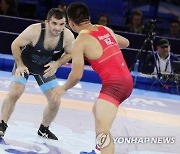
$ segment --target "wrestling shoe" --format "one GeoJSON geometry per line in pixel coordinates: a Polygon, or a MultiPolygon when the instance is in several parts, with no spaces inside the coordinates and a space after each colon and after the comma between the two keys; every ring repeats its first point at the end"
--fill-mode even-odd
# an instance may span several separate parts
{"type": "Polygon", "coordinates": [[[0,137],[3,137],[8,126],[3,120],[2,120],[0,124],[0,137]]]}
{"type": "Polygon", "coordinates": [[[57,140],[59,139],[55,136],[56,135],[52,133],[49,129],[49,127],[46,127],[41,124],[39,130],[38,131],[38,135],[49,139],[57,140]]]}

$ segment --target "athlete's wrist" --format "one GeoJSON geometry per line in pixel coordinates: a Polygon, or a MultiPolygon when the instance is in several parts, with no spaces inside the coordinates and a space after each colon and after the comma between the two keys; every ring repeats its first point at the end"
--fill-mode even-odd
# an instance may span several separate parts
{"type": "Polygon", "coordinates": [[[16,62],[17,67],[24,67],[25,65],[21,62],[16,62]]]}

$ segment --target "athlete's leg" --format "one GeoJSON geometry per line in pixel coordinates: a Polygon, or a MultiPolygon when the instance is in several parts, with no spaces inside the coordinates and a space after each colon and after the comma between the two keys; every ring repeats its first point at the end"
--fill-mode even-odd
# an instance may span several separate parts
{"type": "Polygon", "coordinates": [[[16,78],[14,74],[17,68],[15,63],[14,66],[14,67],[12,72],[13,76],[12,75],[10,89],[8,93],[3,102],[3,104],[1,109],[1,113],[0,130],[0,137],[4,136],[6,130],[8,126],[7,127],[7,123],[14,110],[15,106],[16,103],[18,99],[19,99],[23,92],[25,88],[25,85],[30,74],[24,73],[24,78],[23,76],[17,77],[16,78]]]}
{"type": "Polygon", "coordinates": [[[52,98],[52,95],[56,89],[59,85],[57,80],[55,76],[52,76],[48,78],[44,78],[42,74],[40,74],[36,76],[35,77],[41,89],[44,93],[46,97],[47,101],[47,104],[45,108],[43,113],[43,117],[42,122],[38,131],[38,135],[48,138],[56,140],[58,140],[58,139],[49,129],[49,127],[51,123],[54,119],[55,118],[59,108],[60,102],[60,98],[52,98]]]}
{"type": "MultiPolygon", "coordinates": [[[[2,109],[1,108],[1,113],[0,130],[0,137],[3,137],[8,126],[7,123],[14,110],[15,106],[15,105],[17,101],[20,97],[22,94],[24,90],[24,86],[25,87],[22,83],[14,82],[12,82],[10,86],[10,89],[8,93],[3,102],[2,109]]],[[[25,79],[24,77],[23,79],[25,79]]]]}
{"type": "Polygon", "coordinates": [[[47,104],[45,108],[43,113],[43,117],[42,124],[46,127],[48,127],[54,119],[58,111],[60,103],[60,99],[59,97],[57,98],[52,98],[52,95],[59,85],[58,80],[57,80],[55,75],[51,76],[52,77],[45,78],[43,77],[43,73],[40,74],[36,75],[34,75],[34,76],[39,85],[41,89],[45,95],[47,100],[47,104]]]}
{"type": "Polygon", "coordinates": [[[57,98],[52,98],[53,91],[56,90],[57,87],[56,87],[54,88],[53,88],[49,90],[44,93],[47,99],[47,103],[48,102],[45,108],[43,113],[43,117],[42,124],[47,127],[49,126],[56,116],[59,109],[60,102],[60,98],[59,97],[57,98]]]}
{"type": "Polygon", "coordinates": [[[52,121],[53,121],[57,114],[59,107],[60,103],[60,99],[59,97],[55,99],[56,98],[52,98],[52,95],[53,91],[58,87],[55,87],[45,92],[44,93],[47,99],[47,103],[48,102],[44,110],[43,115],[42,123],[41,124],[38,131],[38,135],[43,136],[43,137],[55,140],[59,140],[58,139],[55,134],[50,131],[49,128],[50,125],[52,121]]]}
{"type": "Polygon", "coordinates": [[[16,82],[12,82],[10,86],[10,89],[8,93],[3,102],[2,108],[1,111],[1,120],[2,120],[6,123],[7,123],[10,117],[14,110],[15,106],[16,103],[18,99],[19,99],[23,92],[25,87],[23,84],[16,82]]]}
{"type": "Polygon", "coordinates": [[[113,141],[110,130],[117,113],[118,109],[118,107],[112,103],[106,100],[100,99],[99,98],[95,104],[94,103],[93,111],[95,119],[96,135],[97,137],[98,135],[97,146],[100,148],[101,154],[114,154],[114,146],[113,141]],[[110,144],[109,142],[110,140],[110,144]],[[110,145],[107,145],[108,144],[110,145]]]}
{"type": "Polygon", "coordinates": [[[29,76],[26,72],[24,75],[24,77],[22,76],[18,77],[14,77],[16,76],[14,75],[17,68],[15,63],[13,69],[12,73],[10,89],[8,93],[3,102],[3,103],[1,111],[1,121],[4,121],[2,122],[7,123],[10,117],[14,110],[15,106],[16,103],[18,99],[19,99],[23,92],[25,88],[25,85],[29,76]]]}

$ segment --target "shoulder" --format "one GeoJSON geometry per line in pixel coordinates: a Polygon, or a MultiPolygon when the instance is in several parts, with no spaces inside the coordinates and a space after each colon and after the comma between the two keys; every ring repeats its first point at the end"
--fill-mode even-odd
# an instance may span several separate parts
{"type": "Polygon", "coordinates": [[[90,44],[91,44],[92,40],[93,39],[95,39],[90,35],[88,34],[90,33],[80,33],[76,38],[75,42],[78,42],[76,43],[80,42],[82,44],[87,44],[85,43],[90,44]]]}
{"type": "Polygon", "coordinates": [[[70,40],[68,41],[71,41],[75,39],[73,32],[72,34],[72,31],[65,27],[64,30],[64,40],[66,41],[70,40]]]}
{"type": "Polygon", "coordinates": [[[180,60],[180,58],[171,52],[170,53],[170,58],[174,60],[180,60]]]}
{"type": "Polygon", "coordinates": [[[170,52],[170,57],[172,58],[176,58],[177,57],[174,53],[170,52]]]}
{"type": "Polygon", "coordinates": [[[38,31],[40,34],[41,28],[41,24],[39,23],[35,24],[32,24],[30,25],[22,32],[23,34],[34,35],[38,34],[38,31]]]}
{"type": "Polygon", "coordinates": [[[82,33],[84,34],[79,34],[73,42],[73,48],[84,48],[87,44],[91,44],[91,42],[89,38],[91,36],[86,33],[82,33]]]}
{"type": "Polygon", "coordinates": [[[16,39],[17,40],[25,41],[23,40],[25,40],[32,43],[32,44],[36,44],[35,43],[37,40],[41,31],[41,24],[39,23],[37,24],[33,24],[28,26],[16,39]]]}
{"type": "Polygon", "coordinates": [[[104,26],[101,27],[104,27],[108,32],[113,33],[114,33],[112,29],[108,27],[104,26]]]}
{"type": "Polygon", "coordinates": [[[29,29],[34,30],[39,29],[40,31],[41,27],[41,23],[37,23],[29,25],[26,29],[29,29]]]}
{"type": "Polygon", "coordinates": [[[67,36],[74,36],[74,35],[71,30],[65,27],[64,30],[64,35],[67,36]]]}

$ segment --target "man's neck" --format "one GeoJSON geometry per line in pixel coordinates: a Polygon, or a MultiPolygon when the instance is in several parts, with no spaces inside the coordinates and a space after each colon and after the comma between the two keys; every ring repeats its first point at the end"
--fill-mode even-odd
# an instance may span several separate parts
{"type": "Polygon", "coordinates": [[[77,30],[78,30],[78,34],[81,30],[88,30],[92,29],[93,25],[88,21],[86,22],[84,22],[80,24],[77,30]]]}
{"type": "Polygon", "coordinates": [[[160,58],[164,60],[166,60],[169,56],[169,54],[165,55],[159,55],[160,58]]]}

